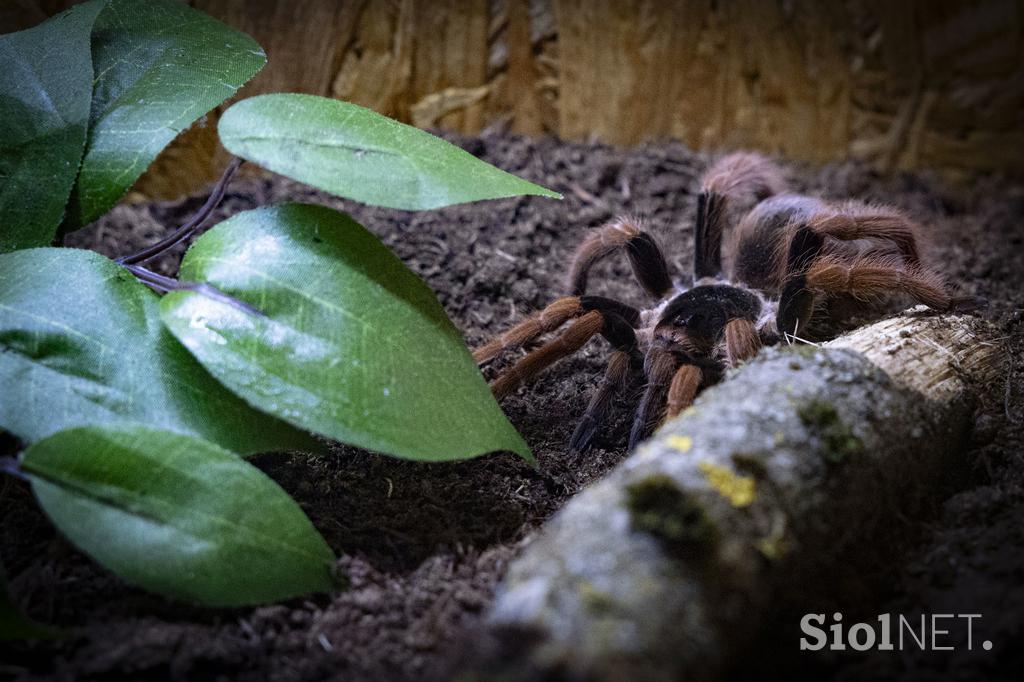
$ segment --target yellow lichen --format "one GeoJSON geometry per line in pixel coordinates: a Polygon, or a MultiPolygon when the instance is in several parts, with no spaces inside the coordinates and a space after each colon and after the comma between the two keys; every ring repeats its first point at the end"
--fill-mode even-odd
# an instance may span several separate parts
{"type": "Polygon", "coordinates": [[[610,610],[614,607],[615,601],[612,595],[600,590],[592,583],[588,581],[583,581],[578,587],[578,592],[583,604],[593,612],[598,613],[610,610]]]}
{"type": "Polygon", "coordinates": [[[667,445],[681,453],[687,453],[692,448],[693,442],[692,438],[688,436],[676,435],[671,435],[666,438],[667,445]]]}
{"type": "Polygon", "coordinates": [[[708,482],[719,494],[728,499],[734,507],[744,507],[750,505],[755,499],[755,481],[753,477],[744,476],[736,474],[727,468],[703,460],[698,466],[708,482]]]}
{"type": "Polygon", "coordinates": [[[757,544],[758,549],[768,560],[776,561],[785,557],[789,550],[789,546],[784,537],[769,537],[760,540],[757,544]]]}
{"type": "Polygon", "coordinates": [[[790,549],[790,543],[787,537],[786,530],[786,516],[777,510],[773,517],[771,531],[768,536],[763,538],[758,541],[757,546],[761,554],[770,560],[775,561],[782,559],[787,555],[790,549]]]}

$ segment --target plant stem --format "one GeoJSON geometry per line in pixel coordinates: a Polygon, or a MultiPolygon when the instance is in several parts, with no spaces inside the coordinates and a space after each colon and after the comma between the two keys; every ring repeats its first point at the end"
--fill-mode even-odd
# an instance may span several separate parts
{"type": "Polygon", "coordinates": [[[28,480],[28,478],[21,469],[16,458],[7,456],[0,457],[0,471],[24,480],[28,480]]]}
{"type": "Polygon", "coordinates": [[[185,282],[153,272],[139,265],[123,264],[126,269],[142,282],[159,293],[165,294],[171,291],[187,290],[230,305],[246,313],[266,317],[262,312],[248,304],[223,292],[208,284],[199,282],[185,282]]]}
{"type": "Polygon", "coordinates": [[[132,265],[144,263],[160,255],[193,235],[221,201],[231,178],[244,161],[235,156],[227,167],[205,203],[191,218],[174,232],[163,239],[135,254],[119,258],[117,262],[124,265],[132,265]]]}

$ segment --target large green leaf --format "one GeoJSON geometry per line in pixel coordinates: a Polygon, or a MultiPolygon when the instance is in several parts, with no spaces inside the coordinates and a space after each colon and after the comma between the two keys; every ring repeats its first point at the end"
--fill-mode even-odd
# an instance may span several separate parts
{"type": "Polygon", "coordinates": [[[320,447],[312,438],[275,419],[254,411],[216,382],[166,330],[159,319],[159,298],[122,268],[98,254],[82,250],[41,248],[0,255],[0,418],[0,426],[28,443],[68,427],[100,423],[135,422],[200,436],[236,452],[245,453],[282,449],[308,449],[320,447]]]}
{"type": "Polygon", "coordinates": [[[89,117],[93,73],[90,52],[90,35],[96,16],[103,7],[105,0],[95,0],[75,7],[33,28],[0,37],[0,253],[28,247],[49,245],[54,238],[77,174],[85,143],[89,117]]]}
{"type": "Polygon", "coordinates": [[[114,205],[169,142],[204,114],[230,97],[267,63],[263,50],[253,39],[176,0],[111,0],[96,21],[93,33],[92,55],[96,76],[93,93],[88,141],[66,226],[69,230],[95,220],[114,205]]]}
{"type": "Polygon", "coordinates": [[[60,432],[34,444],[25,452],[20,465],[30,479],[39,503],[61,531],[79,548],[130,582],[159,593],[212,606],[233,606],[269,602],[333,588],[333,553],[296,503],[275,483],[256,468],[227,451],[198,438],[134,425],[86,427],[60,432]]]}
{"type": "Polygon", "coordinates": [[[32,620],[23,614],[9,593],[7,583],[6,572],[2,564],[0,564],[0,641],[16,639],[27,639],[46,638],[54,636],[54,632],[32,620]]]}
{"type": "Polygon", "coordinates": [[[556,193],[491,166],[459,148],[424,131],[405,125],[365,108],[339,100],[300,94],[268,94],[247,99],[230,106],[217,125],[222,143],[231,152],[268,169],[332,193],[369,204],[400,209],[421,210],[474,201],[522,195],[536,195],[560,198],[556,193]]]}
{"type": "Polygon", "coordinates": [[[375,237],[348,216],[323,206],[288,204],[240,213],[215,227],[194,243],[181,266],[182,278],[206,282],[266,313],[265,318],[189,292],[171,292],[162,302],[162,319],[213,375],[253,405],[294,424],[348,443],[410,459],[441,460],[465,458],[495,450],[510,450],[530,459],[529,450],[500,410],[459,335],[430,290],[375,237]]]}

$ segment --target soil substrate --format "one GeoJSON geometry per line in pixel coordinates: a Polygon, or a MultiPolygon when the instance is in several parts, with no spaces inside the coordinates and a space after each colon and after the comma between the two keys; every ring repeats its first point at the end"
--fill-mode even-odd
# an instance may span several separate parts
{"type": "MultiPolygon", "coordinates": [[[[55,532],[24,485],[5,478],[0,491],[0,551],[17,597],[35,619],[67,629],[68,638],[0,649],[0,673],[28,679],[173,678],[400,680],[449,675],[481,648],[478,634],[483,614],[508,563],[535,530],[574,494],[626,457],[625,442],[639,383],[621,397],[595,448],[581,457],[567,452],[567,440],[603,370],[604,342],[599,340],[502,403],[508,416],[531,446],[541,465],[537,471],[510,455],[496,454],[460,464],[415,464],[338,445],[330,457],[266,454],[253,460],[296,498],[339,556],[339,569],[351,585],[347,591],[250,609],[212,611],[175,603],[128,586],[78,552],[55,532]]],[[[817,167],[786,163],[798,190],[828,196],[894,203],[924,224],[933,241],[932,260],[962,292],[984,297],[1012,352],[1010,372],[998,401],[980,415],[962,466],[925,519],[903,520],[913,531],[890,565],[882,566],[867,604],[862,593],[849,597],[846,614],[981,613],[984,637],[996,643],[992,652],[908,652],[800,660],[837,679],[858,679],[868,674],[907,679],[1013,675],[1024,668],[1024,603],[1024,515],[1024,185],[994,175],[951,182],[929,173],[880,174],[851,162],[817,167]]],[[[471,346],[563,293],[567,258],[586,232],[619,214],[639,216],[664,246],[677,273],[688,273],[697,178],[711,158],[676,143],[651,144],[632,149],[493,135],[455,140],[474,155],[565,194],[564,202],[533,198],[512,199],[420,213],[372,209],[328,196],[282,178],[241,178],[232,183],[217,218],[276,201],[318,202],[348,211],[376,234],[431,286],[471,346]]],[[[184,220],[204,199],[200,196],[179,201],[121,206],[97,224],[69,237],[67,244],[116,256],[132,252],[184,220]]],[[[624,259],[612,259],[592,276],[592,290],[643,305],[624,259]]],[[[173,275],[181,251],[158,261],[159,270],[173,275]]],[[[757,671],[777,669],[767,657],[757,671]]]]}

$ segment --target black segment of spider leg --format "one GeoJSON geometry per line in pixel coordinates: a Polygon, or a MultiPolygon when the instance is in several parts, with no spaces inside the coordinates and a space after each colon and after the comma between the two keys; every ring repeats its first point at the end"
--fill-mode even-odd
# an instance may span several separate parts
{"type": "Polygon", "coordinates": [[[571,438],[569,446],[571,452],[582,453],[589,448],[597,431],[605,421],[615,395],[625,384],[628,379],[632,366],[639,363],[639,345],[634,329],[635,322],[631,323],[612,310],[606,309],[603,313],[605,324],[601,333],[613,347],[604,377],[592,395],[587,408],[571,438]]]}
{"type": "MultiPolygon", "coordinates": [[[[640,312],[637,308],[611,298],[592,295],[579,296],[580,308],[585,311],[598,310],[604,313],[612,313],[627,323],[631,331],[637,327],[640,321],[640,312]]],[[[609,338],[614,347],[618,342],[609,338]]]]}
{"type": "Polygon", "coordinates": [[[694,282],[709,277],[719,279],[722,275],[722,245],[730,214],[735,215],[751,208],[757,203],[769,197],[785,191],[787,184],[781,170],[769,159],[759,154],[747,152],[734,152],[723,157],[711,165],[702,177],[698,201],[694,237],[694,282]]]}
{"type": "Polygon", "coordinates": [[[638,235],[629,240],[626,245],[627,255],[635,276],[645,290],[654,298],[660,298],[672,289],[673,285],[666,260],[660,248],[650,234],[641,231],[638,235]]]}
{"type": "Polygon", "coordinates": [[[718,196],[707,191],[702,191],[698,196],[697,215],[694,236],[694,268],[693,275],[695,282],[705,277],[719,277],[722,270],[721,248],[722,242],[722,233],[713,228],[718,221],[721,208],[721,202],[718,196]]]}
{"type": "Polygon", "coordinates": [[[645,357],[644,368],[647,382],[635,415],[628,442],[628,449],[632,450],[649,435],[661,420],[665,405],[666,395],[679,362],[673,352],[660,347],[653,347],[645,357]]]}
{"type": "Polygon", "coordinates": [[[775,324],[780,335],[799,335],[801,325],[806,326],[813,313],[815,296],[808,286],[807,273],[810,266],[821,253],[824,247],[825,237],[806,226],[801,226],[793,235],[787,254],[786,275],[780,296],[780,300],[775,324]]]}
{"type": "Polygon", "coordinates": [[[598,262],[617,251],[625,250],[635,277],[644,290],[654,298],[660,298],[672,290],[672,281],[666,259],[652,236],[642,230],[631,220],[621,218],[590,233],[578,247],[572,259],[568,280],[568,288],[573,295],[582,295],[586,292],[590,269],[598,262]]]}
{"type": "Polygon", "coordinates": [[[825,242],[824,236],[806,226],[801,226],[794,234],[790,243],[787,255],[787,274],[793,274],[805,272],[815,258],[822,252],[825,242]]]}

